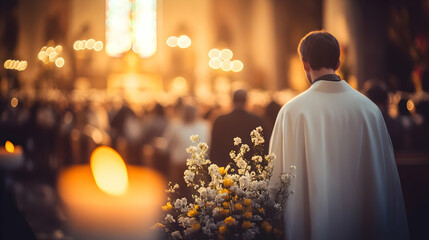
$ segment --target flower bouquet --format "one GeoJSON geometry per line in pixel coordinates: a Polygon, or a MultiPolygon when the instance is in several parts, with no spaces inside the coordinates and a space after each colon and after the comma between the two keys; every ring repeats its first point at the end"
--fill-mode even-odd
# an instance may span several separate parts
{"type": "Polygon", "coordinates": [[[262,135],[262,128],[258,127],[251,132],[254,153],[250,161],[244,158],[245,154],[250,151],[250,146],[242,143],[240,138],[234,138],[235,149],[230,152],[231,163],[226,166],[219,167],[207,158],[208,144],[200,142],[198,134],[190,137],[194,145],[185,150],[192,156],[187,160],[187,169],[184,173],[184,178],[188,188],[192,191],[192,200],[190,201],[181,194],[178,184],[169,183],[169,192],[168,202],[162,208],[165,213],[165,217],[161,223],[157,223],[154,228],[161,229],[168,239],[283,239],[283,226],[284,206],[290,193],[289,187],[293,174],[285,173],[280,176],[280,183],[277,188],[269,187],[269,183],[273,168],[272,162],[275,157],[272,153],[264,156],[263,149],[264,139],[262,135]]]}

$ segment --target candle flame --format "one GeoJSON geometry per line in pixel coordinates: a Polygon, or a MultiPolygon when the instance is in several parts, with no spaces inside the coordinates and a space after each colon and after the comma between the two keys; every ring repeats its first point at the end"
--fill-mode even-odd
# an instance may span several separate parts
{"type": "Polygon", "coordinates": [[[5,145],[5,149],[7,152],[12,153],[15,151],[15,148],[13,144],[11,143],[13,142],[7,141],[6,141],[5,145]]]}
{"type": "Polygon", "coordinates": [[[92,172],[96,183],[99,188],[103,191],[109,194],[114,195],[119,195],[123,194],[127,190],[128,184],[128,176],[126,166],[123,160],[119,154],[113,149],[109,147],[105,146],[100,146],[93,151],[90,162],[92,172]]]}

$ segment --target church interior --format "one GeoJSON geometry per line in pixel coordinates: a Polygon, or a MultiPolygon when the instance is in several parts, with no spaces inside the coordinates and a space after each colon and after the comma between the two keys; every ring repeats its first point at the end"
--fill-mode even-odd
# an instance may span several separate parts
{"type": "MultiPolygon", "coordinates": [[[[86,185],[94,179],[85,173],[63,171],[71,167],[88,165],[97,146],[110,146],[118,152],[128,167],[130,180],[137,177],[162,190],[169,175],[170,154],[164,134],[150,135],[161,125],[165,128],[192,104],[198,119],[211,126],[217,117],[231,110],[232,92],[244,88],[248,93],[247,110],[269,122],[286,102],[310,88],[297,49],[300,39],[310,31],[323,29],[336,37],[341,47],[341,64],[336,73],[351,86],[366,95],[380,107],[391,137],[404,197],[411,239],[429,239],[429,58],[429,0],[404,1],[400,0],[361,1],[343,0],[48,0],[0,0],[0,177],[2,205],[0,230],[10,229],[11,234],[24,234],[22,226],[40,240],[87,239],[78,229],[100,227],[93,222],[103,222],[100,213],[115,220],[105,224],[127,225],[120,219],[124,212],[133,217],[140,205],[130,198],[119,203],[125,205],[117,211],[86,185]],[[83,193],[104,204],[96,209],[91,209],[80,199],[83,193]],[[9,154],[4,151],[11,142],[16,152],[9,154]],[[4,207],[8,201],[13,207],[4,207]],[[82,216],[85,212],[94,218],[82,216]],[[377,91],[371,91],[376,84],[377,91]]],[[[154,190],[145,201],[152,201],[153,208],[159,208],[156,201],[162,201],[163,191],[154,190]]],[[[136,214],[127,229],[146,223],[136,214]]],[[[94,239],[116,239],[98,235],[94,239]]],[[[134,194],[141,194],[142,188],[136,187],[134,194]]],[[[146,210],[148,216],[156,215],[155,211],[146,210]]]]}

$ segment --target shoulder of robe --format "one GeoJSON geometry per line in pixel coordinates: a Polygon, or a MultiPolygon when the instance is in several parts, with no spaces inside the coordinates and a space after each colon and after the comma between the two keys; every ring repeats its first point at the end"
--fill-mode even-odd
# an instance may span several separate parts
{"type": "Polygon", "coordinates": [[[380,111],[379,107],[366,96],[360,92],[356,90],[353,89],[354,96],[357,102],[358,101],[359,101],[359,105],[367,111],[372,113],[376,115],[382,116],[381,109],[380,111]]]}
{"type": "Polygon", "coordinates": [[[279,112],[279,116],[287,114],[292,114],[290,113],[296,114],[300,113],[304,108],[302,108],[303,104],[304,103],[309,100],[311,91],[307,90],[296,96],[290,100],[285,104],[283,106],[279,112]]]}

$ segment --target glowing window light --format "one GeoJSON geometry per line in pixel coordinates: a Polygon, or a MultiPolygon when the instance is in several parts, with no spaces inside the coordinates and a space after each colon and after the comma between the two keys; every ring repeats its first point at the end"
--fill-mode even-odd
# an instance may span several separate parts
{"type": "Polygon", "coordinates": [[[130,0],[107,0],[106,3],[107,12],[106,13],[106,51],[109,56],[118,56],[123,53],[131,49],[132,41],[132,28],[130,19],[131,13],[130,0]]]}
{"type": "Polygon", "coordinates": [[[133,24],[134,36],[133,51],[137,53],[142,57],[146,58],[151,56],[155,54],[157,47],[157,35],[157,23],[156,0],[135,0],[135,11],[133,15],[134,17],[134,26],[133,24]]]}

